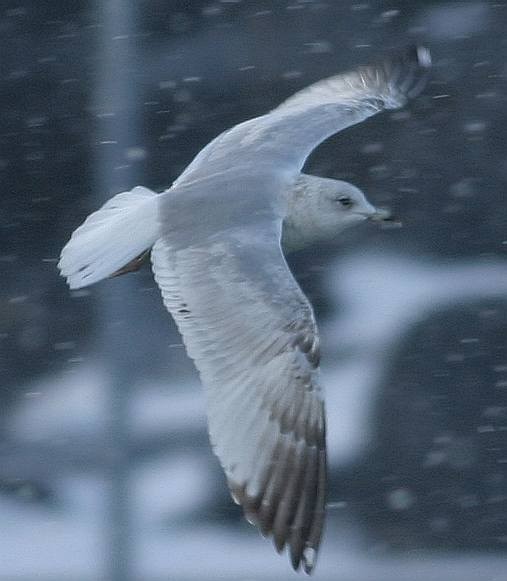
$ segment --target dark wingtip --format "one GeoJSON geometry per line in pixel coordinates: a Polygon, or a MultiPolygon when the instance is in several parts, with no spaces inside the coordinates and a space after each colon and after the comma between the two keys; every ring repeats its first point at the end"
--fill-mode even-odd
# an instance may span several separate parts
{"type": "Polygon", "coordinates": [[[417,45],[410,48],[409,50],[412,54],[411,60],[417,67],[412,80],[413,83],[407,91],[407,96],[411,98],[415,97],[422,91],[428,80],[430,70],[432,65],[431,54],[428,48],[421,45],[417,45]]]}
{"type": "Polygon", "coordinates": [[[412,45],[394,55],[392,59],[392,73],[394,76],[393,81],[398,91],[407,98],[414,98],[422,91],[426,84],[429,77],[429,72],[431,68],[431,55],[429,49],[421,45],[412,45]]]}
{"type": "Polygon", "coordinates": [[[359,77],[363,87],[372,88],[372,102],[379,110],[383,108],[390,109],[397,109],[404,106],[408,100],[417,96],[424,88],[428,80],[431,67],[431,55],[429,49],[421,45],[412,45],[400,50],[395,50],[380,60],[359,69],[359,77]],[[375,102],[377,99],[380,103],[375,102]]]}

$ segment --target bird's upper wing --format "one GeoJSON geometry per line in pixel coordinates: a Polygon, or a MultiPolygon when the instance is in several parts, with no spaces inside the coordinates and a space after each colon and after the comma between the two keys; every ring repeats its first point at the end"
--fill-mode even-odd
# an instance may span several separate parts
{"type": "Polygon", "coordinates": [[[242,123],[223,133],[207,146],[194,160],[177,182],[198,178],[202,172],[220,171],[227,167],[241,165],[276,168],[282,171],[300,171],[307,157],[320,143],[332,135],[385,109],[396,109],[404,106],[409,99],[417,95],[425,85],[431,64],[430,52],[422,47],[412,47],[403,51],[394,53],[380,62],[322,80],[296,93],[268,114],[242,123]]]}
{"type": "MultiPolygon", "coordinates": [[[[209,430],[213,448],[223,467],[234,499],[243,506],[247,518],[265,534],[272,534],[278,551],[288,544],[293,566],[298,569],[300,562],[308,573],[313,568],[323,526],[326,479],[325,421],[323,399],[317,379],[319,356],[317,331],[311,306],[291,274],[280,248],[281,220],[266,213],[249,225],[243,225],[241,230],[228,229],[211,234],[192,233],[191,242],[187,236],[189,223],[168,224],[165,234],[155,245],[152,252],[153,270],[166,306],[176,321],[189,354],[194,359],[207,393],[209,430]]],[[[194,206],[201,222],[206,222],[206,213],[194,206]]],[[[171,198],[165,200],[170,207],[171,198]]]]}

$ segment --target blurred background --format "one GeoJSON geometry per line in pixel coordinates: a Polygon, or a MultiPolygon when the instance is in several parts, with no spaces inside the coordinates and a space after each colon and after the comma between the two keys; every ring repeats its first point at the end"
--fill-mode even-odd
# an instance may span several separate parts
{"type": "Polygon", "coordinates": [[[149,268],[81,291],[69,291],[55,268],[60,249],[85,217],[111,195],[140,183],[155,190],[165,190],[204,145],[224,129],[269,110],[304,85],[372,59],[393,48],[420,41],[432,50],[434,65],[432,80],[425,93],[406,109],[377,116],[328,140],[308,159],[306,173],[349,180],[363,189],[374,204],[390,207],[403,221],[402,229],[381,229],[370,224],[352,231],[330,245],[290,256],[291,267],[314,305],[321,330],[329,426],[330,482],[329,515],[315,580],[355,581],[503,581],[507,579],[507,145],[507,2],[502,1],[191,0],[3,1],[0,6],[0,475],[0,577],[1,581],[268,580],[296,579],[287,562],[245,522],[228,495],[224,477],[208,443],[203,396],[195,370],[184,351],[174,324],[163,308],[149,268]]]}

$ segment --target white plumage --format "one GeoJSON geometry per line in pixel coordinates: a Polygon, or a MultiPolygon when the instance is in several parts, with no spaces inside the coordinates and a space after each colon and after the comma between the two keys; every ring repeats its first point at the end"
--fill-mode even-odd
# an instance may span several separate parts
{"type": "Polygon", "coordinates": [[[66,277],[70,288],[75,289],[91,285],[111,275],[152,246],[159,236],[158,231],[156,193],[142,186],[137,186],[130,191],[119,193],[109,200],[97,211],[91,214],[80,227],[76,229],[62,251],[58,267],[62,275],[66,277]]]}

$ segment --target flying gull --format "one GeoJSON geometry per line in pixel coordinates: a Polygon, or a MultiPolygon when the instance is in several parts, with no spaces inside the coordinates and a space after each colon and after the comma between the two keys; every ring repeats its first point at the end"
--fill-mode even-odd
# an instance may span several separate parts
{"type": "Polygon", "coordinates": [[[271,112],[239,124],[221,134],[201,151],[169,189],[159,194],[141,186],[116,195],[83,222],[63,249],[58,267],[72,289],[82,288],[108,277],[137,269],[143,256],[151,250],[152,268],[165,305],[176,322],[190,357],[194,360],[206,392],[210,440],[224,470],[232,496],[243,508],[247,519],[265,535],[272,535],[278,553],[287,545],[293,567],[310,573],[314,568],[324,523],[326,500],[326,446],[324,401],[319,381],[319,336],[312,307],[288,268],[284,255],[292,250],[335,237],[343,229],[368,219],[380,221],[390,218],[387,213],[372,206],[358,188],[346,182],[306,175],[300,172],[311,151],[331,135],[384,110],[401,108],[424,87],[431,63],[428,49],[412,47],[375,64],[322,80],[294,94],[271,112]]]}

